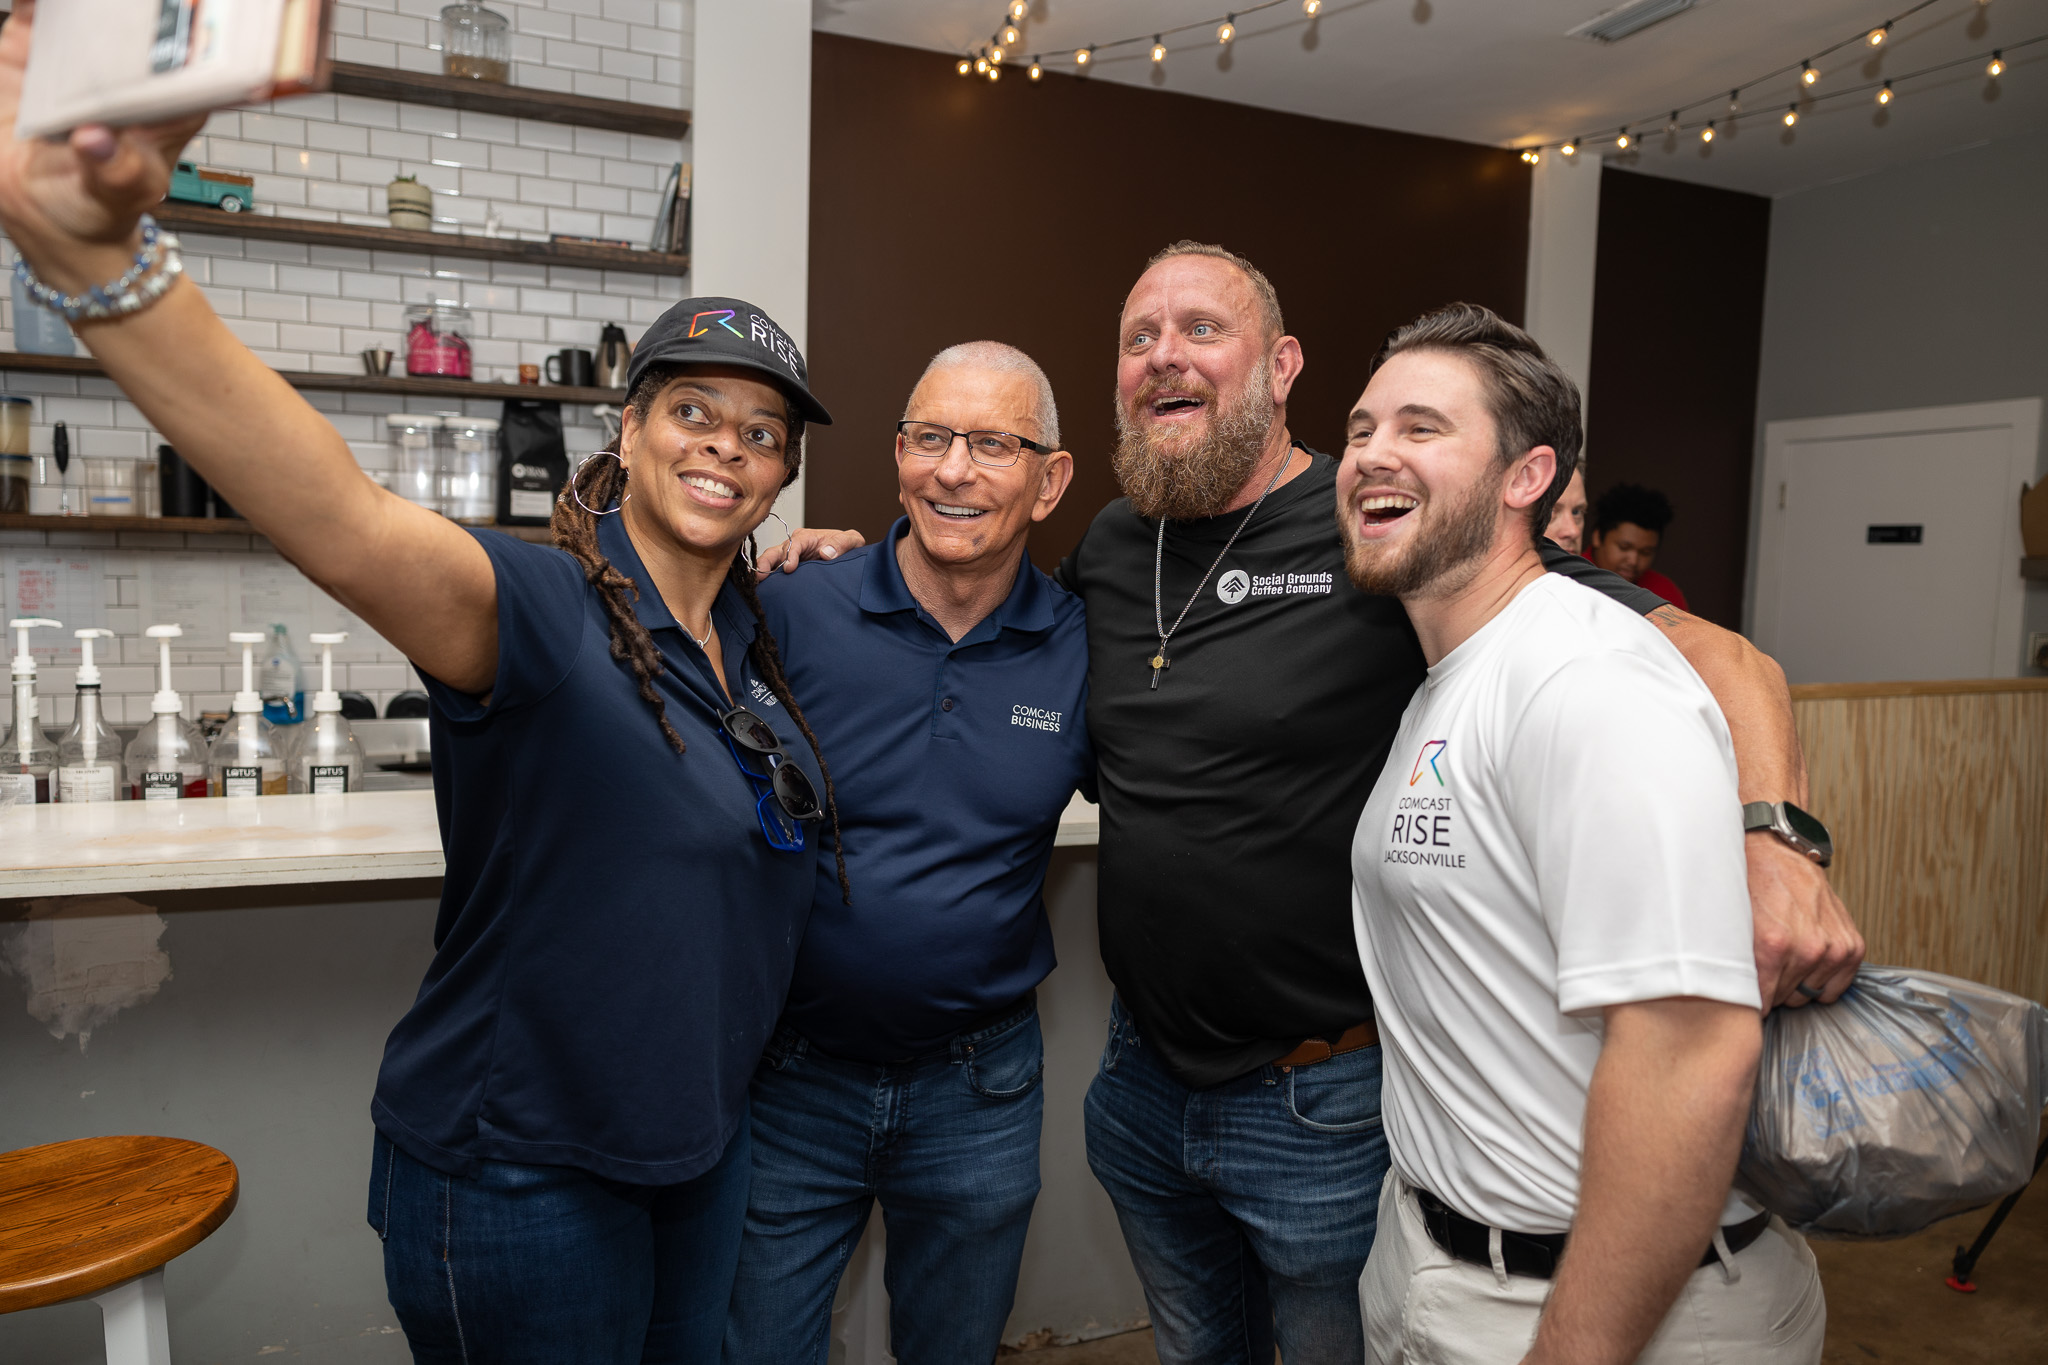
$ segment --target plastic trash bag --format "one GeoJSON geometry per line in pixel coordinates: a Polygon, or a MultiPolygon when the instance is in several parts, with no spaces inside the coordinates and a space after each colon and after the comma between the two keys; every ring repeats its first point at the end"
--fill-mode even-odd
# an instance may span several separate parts
{"type": "Polygon", "coordinates": [[[1736,1180],[1736,1187],[1804,1233],[1825,1237],[1897,1237],[1914,1233],[1941,1219],[1988,1204],[2025,1185],[2031,1176],[2044,1104],[2048,1104],[2048,1012],[2039,1004],[1990,987],[1929,972],[1866,966],[1837,1003],[1775,1010],[1766,1019],[1755,1099],[1736,1180]]]}

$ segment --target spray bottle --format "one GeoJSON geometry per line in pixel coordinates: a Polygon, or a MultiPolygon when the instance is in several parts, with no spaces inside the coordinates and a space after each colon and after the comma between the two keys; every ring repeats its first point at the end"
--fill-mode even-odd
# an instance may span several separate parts
{"type": "Polygon", "coordinates": [[[12,662],[13,702],[13,727],[0,748],[0,806],[48,803],[52,798],[50,775],[56,765],[56,749],[41,728],[36,688],[37,668],[28,643],[28,631],[35,627],[62,628],[59,622],[44,618],[17,618],[9,622],[9,628],[17,633],[18,651],[12,662]]]}
{"type": "Polygon", "coordinates": [[[150,626],[144,633],[160,645],[160,688],[152,699],[152,716],[126,748],[126,766],[131,799],[160,800],[207,796],[207,762],[205,742],[196,727],[183,717],[183,699],[171,686],[170,640],[183,636],[182,627],[173,624],[150,626]]]}
{"type": "Polygon", "coordinates": [[[251,797],[284,793],[287,785],[286,747],[263,714],[263,701],[255,688],[253,649],[268,638],[261,632],[232,632],[228,639],[242,647],[242,687],[233,698],[231,718],[212,744],[209,760],[211,794],[218,797],[251,797]]]}
{"type": "Polygon", "coordinates": [[[74,722],[59,742],[56,802],[66,803],[112,801],[120,798],[120,744],[104,721],[101,706],[101,676],[93,658],[94,639],[114,639],[114,632],[105,628],[85,628],[74,630],[83,657],[77,673],[74,722]]]}
{"type": "Polygon", "coordinates": [[[299,728],[292,769],[292,791],[320,795],[360,791],[367,760],[341,708],[341,699],[333,684],[332,647],[347,640],[347,633],[312,633],[310,641],[321,648],[321,689],[316,693],[309,722],[299,728]]]}

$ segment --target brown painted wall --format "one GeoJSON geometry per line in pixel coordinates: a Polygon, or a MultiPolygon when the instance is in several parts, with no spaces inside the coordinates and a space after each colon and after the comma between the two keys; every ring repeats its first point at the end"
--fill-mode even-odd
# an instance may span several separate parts
{"type": "Polygon", "coordinates": [[[1051,375],[1078,477],[1058,512],[1033,534],[1033,558],[1049,568],[1117,491],[1110,470],[1115,329],[1123,297],[1153,251],[1182,236],[1221,242],[1257,262],[1273,281],[1308,361],[1289,408],[1295,435],[1331,450],[1383,335],[1426,308],[1463,298],[1522,316],[1530,181],[1514,153],[1052,74],[1034,86],[1014,67],[998,85],[954,75],[947,55],[822,34],[814,37],[809,359],[816,390],[838,420],[811,437],[806,519],[815,526],[853,526],[874,539],[898,513],[891,444],[903,403],[929,356],[950,343],[983,338],[1012,342],[1034,356],[1051,375]]]}
{"type": "Polygon", "coordinates": [[[1616,483],[1635,482],[1663,490],[1677,510],[1654,565],[1679,583],[1695,613],[1735,630],[1740,628],[1771,203],[1764,198],[1609,168],[1602,177],[1588,412],[1589,491],[1593,496],[1616,483]]]}

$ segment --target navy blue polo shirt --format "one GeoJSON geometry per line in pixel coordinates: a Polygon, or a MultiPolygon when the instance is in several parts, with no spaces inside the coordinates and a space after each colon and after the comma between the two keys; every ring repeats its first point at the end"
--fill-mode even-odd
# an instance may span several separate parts
{"type": "Polygon", "coordinates": [[[809,925],[798,956],[785,1019],[824,1052],[878,1063],[934,1052],[965,1026],[1033,989],[1056,964],[1041,892],[1060,815],[1077,787],[1094,795],[1094,759],[1086,727],[1087,647],[1082,603],[1025,560],[1007,599],[956,644],[906,588],[894,549],[909,522],[900,517],[882,543],[772,577],[760,587],[764,614],[778,641],[792,690],[817,734],[835,780],[854,904],[843,905],[830,854],[820,859],[809,925]]]}
{"type": "MultiPolygon", "coordinates": [[[[430,678],[433,767],[446,870],[431,966],[414,1004],[389,1036],[372,1108],[377,1129],[418,1161],[453,1175],[473,1174],[480,1160],[568,1166],[646,1186],[687,1181],[714,1165],[744,1116],[748,1082],[782,1007],[813,893],[818,837],[799,854],[770,849],[755,816],[756,793],[729,752],[717,720],[727,706],[706,658],[661,602],[617,517],[601,522],[598,545],[618,570],[643,586],[635,608],[667,664],[653,683],[688,753],[672,750],[626,664],[612,658],[606,612],[570,554],[484,529],[474,534],[492,560],[498,594],[498,664],[488,706],[430,678]]],[[[746,699],[760,682],[746,654],[756,622],[730,584],[713,605],[732,696],[746,699]]],[[[783,736],[793,758],[818,782],[817,768],[800,734],[783,736]]]]}

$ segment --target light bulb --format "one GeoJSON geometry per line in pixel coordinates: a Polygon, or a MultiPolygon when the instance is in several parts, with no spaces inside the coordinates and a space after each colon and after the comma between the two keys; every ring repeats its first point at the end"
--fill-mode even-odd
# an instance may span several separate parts
{"type": "Polygon", "coordinates": [[[1883,45],[1888,35],[1888,24],[1871,30],[1867,38],[1868,45],[1874,48],[1883,45]]]}
{"type": "Polygon", "coordinates": [[[1731,89],[1728,102],[1728,112],[1731,117],[1738,114],[1740,110],[1739,99],[1739,90],[1731,89]]]}
{"type": "Polygon", "coordinates": [[[1539,163],[1541,159],[1541,153],[1539,149],[1529,149],[1523,153],[1524,160],[1529,164],[1534,165],[1539,163]]]}
{"type": "Polygon", "coordinates": [[[1788,106],[1787,110],[1783,117],[1783,122],[1786,127],[1792,127],[1797,123],[1799,116],[1797,106],[1788,106]]]}
{"type": "Polygon", "coordinates": [[[1679,111],[1673,109],[1667,121],[1666,128],[1667,134],[1675,136],[1680,130],[1679,111]]]}
{"type": "Polygon", "coordinates": [[[987,78],[992,82],[998,81],[1001,75],[1001,71],[1000,67],[992,65],[987,72],[987,78]]]}
{"type": "Polygon", "coordinates": [[[1157,64],[1163,62],[1167,54],[1167,50],[1159,35],[1155,35],[1154,41],[1151,48],[1150,57],[1153,63],[1157,64]]]}
{"type": "Polygon", "coordinates": [[[965,76],[970,74],[973,68],[972,64],[967,58],[963,58],[958,61],[956,69],[959,75],[965,76]]]}
{"type": "Polygon", "coordinates": [[[1020,40],[1020,34],[1017,28],[1013,24],[1005,27],[1001,36],[1004,45],[1014,47],[1020,40]]]}
{"type": "Polygon", "coordinates": [[[1818,72],[1809,61],[1802,63],[1801,78],[1802,82],[1808,86],[1814,85],[1820,76],[1818,72]]]}
{"type": "Polygon", "coordinates": [[[1004,48],[1000,46],[990,48],[988,59],[992,66],[1002,64],[1006,56],[1004,48]]]}
{"type": "Polygon", "coordinates": [[[1028,70],[1028,78],[1033,81],[1037,81],[1041,79],[1043,72],[1038,60],[1035,55],[1028,70]]]}
{"type": "Polygon", "coordinates": [[[984,56],[976,59],[974,69],[977,74],[985,74],[991,68],[988,61],[984,56]]]}
{"type": "Polygon", "coordinates": [[[1714,123],[1710,120],[1701,131],[1700,138],[1703,144],[1711,143],[1716,136],[1714,123]]]}
{"type": "Polygon", "coordinates": [[[1625,129],[1617,136],[1616,145],[1618,149],[1625,150],[1632,145],[1632,137],[1625,129]]]}
{"type": "Polygon", "coordinates": [[[1568,157],[1576,155],[1578,149],[1576,144],[1576,140],[1569,140],[1560,147],[1561,154],[1568,157]]]}
{"type": "Polygon", "coordinates": [[[1994,78],[2000,76],[2005,68],[2002,59],[2002,51],[1994,51],[1993,57],[1986,69],[1987,76],[1994,78]]]}
{"type": "Polygon", "coordinates": [[[1014,22],[1023,22],[1029,7],[1027,0],[1013,0],[1008,9],[1010,19],[1014,22]]]}
{"type": "Polygon", "coordinates": [[[1233,15],[1226,16],[1226,20],[1217,28],[1217,39],[1220,44],[1227,44],[1231,42],[1236,32],[1233,15]]]}
{"type": "Polygon", "coordinates": [[[1321,6],[1321,0],[1303,0],[1303,11],[1305,16],[1312,17],[1317,15],[1321,6]]]}
{"type": "Polygon", "coordinates": [[[1077,66],[1086,66],[1092,58],[1092,48],[1085,47],[1075,50],[1074,59],[1077,66]]]}
{"type": "Polygon", "coordinates": [[[1888,79],[1883,85],[1876,97],[1876,102],[1881,106],[1885,106],[1892,102],[1893,94],[1891,84],[1888,79]]]}

